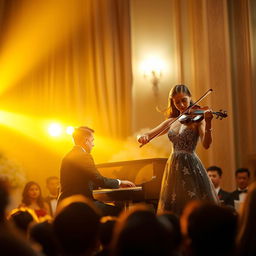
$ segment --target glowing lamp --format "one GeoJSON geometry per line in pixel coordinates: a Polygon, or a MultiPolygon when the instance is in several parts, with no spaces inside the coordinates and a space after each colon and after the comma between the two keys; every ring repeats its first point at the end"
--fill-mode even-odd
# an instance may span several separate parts
{"type": "Polygon", "coordinates": [[[62,131],[62,126],[60,124],[56,123],[53,123],[49,125],[48,131],[51,136],[56,137],[61,135],[62,131]]]}
{"type": "Polygon", "coordinates": [[[159,87],[158,87],[161,76],[165,66],[163,61],[161,59],[153,57],[152,57],[145,60],[141,63],[141,69],[145,78],[149,78],[150,79],[153,86],[153,90],[156,97],[157,97],[159,87]]]}
{"type": "Polygon", "coordinates": [[[70,135],[72,135],[74,131],[74,127],[70,126],[69,125],[66,129],[66,133],[70,135]]]}

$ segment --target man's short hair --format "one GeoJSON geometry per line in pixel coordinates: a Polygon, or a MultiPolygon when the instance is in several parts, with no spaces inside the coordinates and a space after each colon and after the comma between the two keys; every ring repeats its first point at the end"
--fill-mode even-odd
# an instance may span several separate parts
{"type": "Polygon", "coordinates": [[[222,176],[223,172],[221,168],[217,166],[211,166],[207,168],[207,172],[210,171],[216,171],[220,177],[222,176]]]}
{"type": "Polygon", "coordinates": [[[55,176],[49,176],[51,177],[47,177],[46,181],[46,185],[47,183],[48,185],[51,180],[55,180],[58,179],[59,181],[59,177],[55,176]]]}
{"type": "Polygon", "coordinates": [[[239,168],[235,171],[235,175],[236,177],[238,173],[247,173],[249,178],[250,176],[250,172],[248,168],[239,168]]]}
{"type": "Polygon", "coordinates": [[[75,128],[75,129],[72,135],[75,142],[79,140],[82,136],[88,137],[91,136],[92,133],[94,133],[94,130],[86,126],[80,126],[82,127],[75,128]]]}

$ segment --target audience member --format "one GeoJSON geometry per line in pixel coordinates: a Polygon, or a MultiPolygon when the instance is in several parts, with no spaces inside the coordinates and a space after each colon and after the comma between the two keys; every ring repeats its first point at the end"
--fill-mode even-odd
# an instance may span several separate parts
{"type": "Polygon", "coordinates": [[[43,252],[43,255],[52,256],[59,255],[60,249],[59,249],[56,237],[53,231],[52,224],[48,222],[44,221],[46,222],[37,223],[32,226],[31,227],[29,231],[30,240],[32,243],[36,243],[40,245],[41,251],[42,254],[43,252]]]}
{"type": "Polygon", "coordinates": [[[113,256],[126,256],[130,255],[137,256],[145,255],[149,256],[162,255],[173,255],[173,247],[172,232],[173,230],[171,224],[165,226],[159,221],[154,213],[144,206],[136,206],[131,211],[125,212],[120,216],[114,231],[113,243],[112,244],[113,256]]]}
{"type": "Polygon", "coordinates": [[[187,240],[185,251],[185,255],[192,256],[196,255],[197,256],[229,256],[234,255],[235,239],[236,235],[237,221],[237,217],[233,213],[232,209],[225,207],[223,207],[205,202],[200,202],[192,206],[188,205],[184,211],[184,216],[181,217],[181,221],[183,222],[183,233],[187,240]]]}
{"type": "Polygon", "coordinates": [[[50,215],[53,216],[54,216],[56,209],[57,204],[57,200],[59,193],[60,183],[59,178],[55,176],[51,176],[46,179],[46,186],[48,190],[49,193],[47,197],[45,197],[45,201],[48,205],[50,215]]]}
{"type": "Polygon", "coordinates": [[[12,228],[6,220],[5,216],[6,208],[8,204],[9,200],[9,190],[8,185],[5,180],[0,179],[0,249],[1,255],[10,256],[16,255],[31,256],[35,256],[36,254],[23,237],[18,234],[14,228],[12,228]]]}
{"type": "Polygon", "coordinates": [[[235,177],[236,181],[237,189],[231,193],[230,198],[230,204],[236,208],[238,211],[240,207],[240,206],[244,201],[247,194],[249,182],[250,180],[250,173],[249,169],[245,168],[238,168],[235,173],[235,177]]]}
{"type": "Polygon", "coordinates": [[[99,241],[100,219],[94,206],[92,202],[87,201],[87,203],[81,202],[74,202],[68,205],[61,210],[56,216],[53,223],[53,228],[58,240],[62,250],[62,255],[80,255],[87,256],[94,255],[97,250],[98,252],[99,241]]]}
{"type": "Polygon", "coordinates": [[[42,194],[41,193],[41,189],[39,185],[35,182],[33,181],[29,181],[25,186],[22,195],[22,202],[20,206],[18,207],[23,207],[31,209],[35,212],[39,220],[39,221],[43,221],[46,219],[50,219],[50,217],[48,214],[49,211],[48,206],[43,200],[42,194]]]}
{"type": "Polygon", "coordinates": [[[2,179],[0,179],[0,224],[4,222],[5,221],[6,213],[6,208],[9,202],[9,187],[8,182],[2,179]]]}
{"type": "Polygon", "coordinates": [[[249,187],[249,191],[242,208],[241,214],[239,217],[238,233],[237,238],[237,255],[240,256],[255,256],[256,254],[256,221],[255,223],[256,215],[256,182],[255,182],[249,187]]]}
{"type": "Polygon", "coordinates": [[[19,231],[23,234],[24,234],[25,238],[29,237],[28,236],[28,232],[29,226],[34,220],[34,218],[28,210],[24,210],[24,211],[17,208],[15,211],[11,211],[13,212],[9,215],[8,220],[12,222],[19,231]]]}
{"type": "Polygon", "coordinates": [[[211,166],[207,168],[207,171],[208,175],[212,182],[214,186],[216,193],[217,194],[219,198],[221,203],[225,205],[229,205],[230,203],[230,193],[222,189],[220,185],[221,185],[222,174],[223,174],[222,170],[220,167],[216,166],[211,166]]]}
{"type": "Polygon", "coordinates": [[[172,236],[173,246],[173,255],[177,256],[180,255],[181,255],[182,237],[180,222],[179,217],[173,213],[171,212],[165,212],[157,217],[160,221],[161,222],[164,224],[165,224],[167,220],[171,225],[172,227],[172,232],[173,238],[172,236]]]}
{"type": "Polygon", "coordinates": [[[99,240],[100,238],[101,249],[97,254],[97,256],[109,256],[110,254],[110,248],[113,236],[113,233],[114,227],[117,221],[117,218],[115,217],[110,216],[106,217],[102,217],[100,223],[100,235],[99,240]]]}

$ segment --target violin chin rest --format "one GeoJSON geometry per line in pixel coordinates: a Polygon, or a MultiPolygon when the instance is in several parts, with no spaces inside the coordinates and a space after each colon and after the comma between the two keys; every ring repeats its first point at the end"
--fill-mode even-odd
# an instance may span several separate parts
{"type": "Polygon", "coordinates": [[[188,115],[184,115],[186,114],[183,115],[178,118],[178,121],[182,122],[188,119],[188,115]]]}
{"type": "Polygon", "coordinates": [[[193,120],[195,122],[196,122],[202,119],[203,118],[199,115],[198,115],[194,117],[193,120]]]}

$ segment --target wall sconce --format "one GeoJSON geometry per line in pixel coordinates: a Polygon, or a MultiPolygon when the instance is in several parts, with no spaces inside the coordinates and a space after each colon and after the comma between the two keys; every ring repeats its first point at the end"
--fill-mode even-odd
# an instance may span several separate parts
{"type": "Polygon", "coordinates": [[[156,58],[150,58],[142,62],[141,67],[144,77],[145,78],[149,79],[151,81],[152,85],[153,92],[157,102],[158,99],[159,87],[160,80],[162,76],[163,67],[164,67],[163,61],[156,58]]]}
{"type": "Polygon", "coordinates": [[[150,75],[143,74],[145,78],[150,77],[150,82],[151,80],[153,92],[155,97],[158,97],[159,89],[160,78],[162,77],[162,71],[152,70],[151,69],[150,75]]]}

